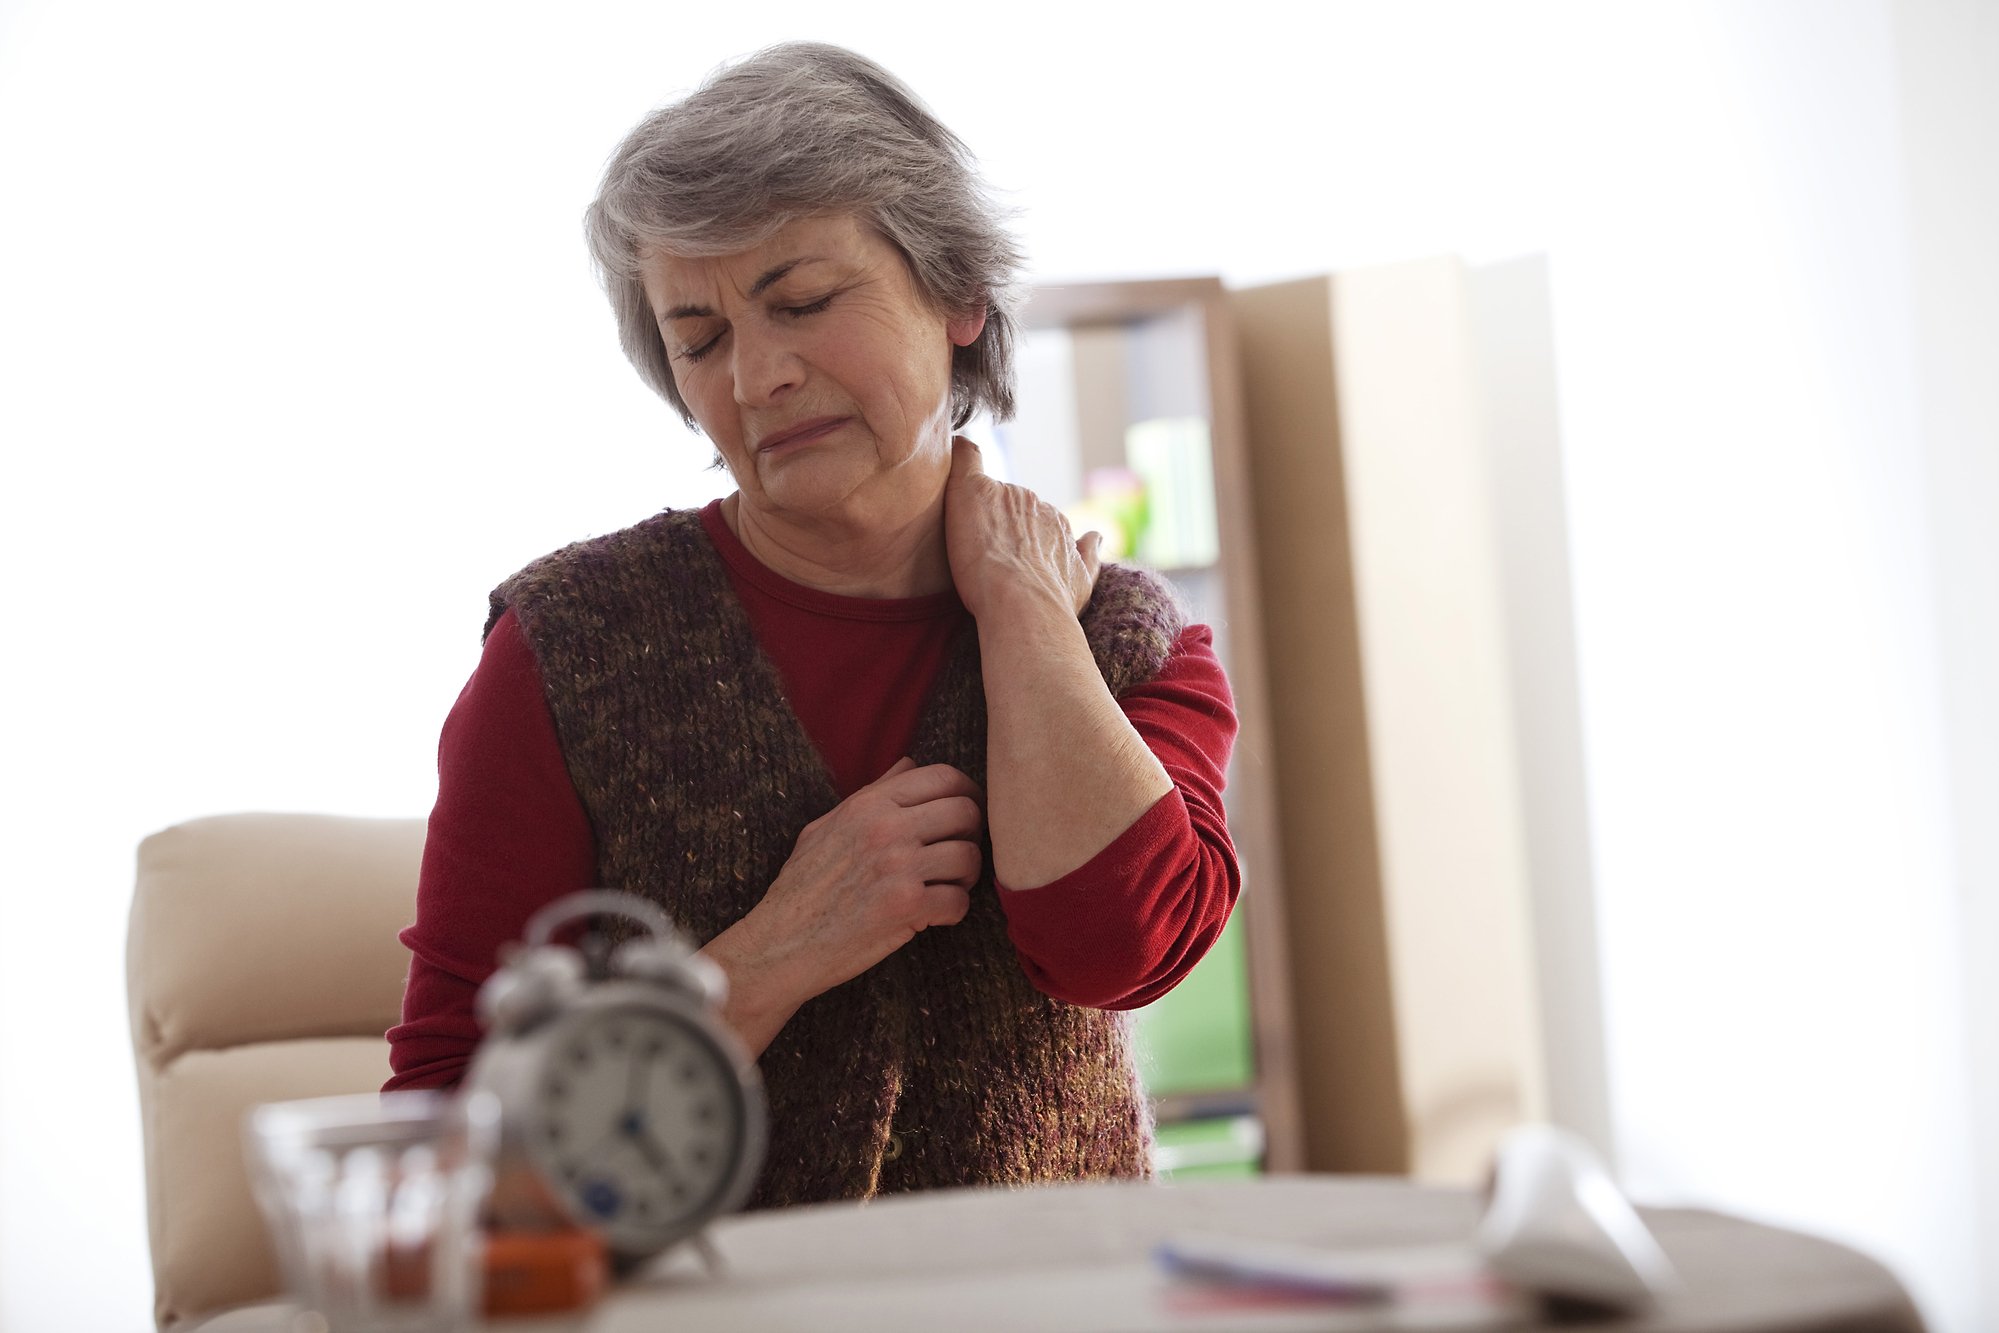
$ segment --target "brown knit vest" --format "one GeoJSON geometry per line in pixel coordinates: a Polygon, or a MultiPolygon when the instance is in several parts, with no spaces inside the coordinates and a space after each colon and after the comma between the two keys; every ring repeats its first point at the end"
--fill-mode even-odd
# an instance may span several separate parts
{"type": "MultiPolygon", "coordinates": [[[[571,546],[533,563],[492,593],[489,625],[511,606],[537,659],[565,761],[596,836],[599,882],[655,900],[695,939],[706,942],[753,909],[790,855],[803,827],[838,804],[829,773],[786,701],[777,671],[762,651],[696,511],[668,511],[627,530],[571,546]]],[[[775,1206],[946,1186],[1142,1176],[1148,1171],[1149,1116],[1134,1074],[1126,1016],[1057,1002],[1033,989],[1009,944],[989,858],[963,922],[927,930],[866,973],[804,1004],[760,1058],[772,1119],[766,1165],[750,1206],[775,1206]]],[[[1168,586],[1141,571],[1105,565],[1082,619],[1093,655],[1114,695],[1157,674],[1185,621],[1168,586]]],[[[984,784],[986,716],[976,632],[969,627],[955,642],[909,747],[918,764],[949,763],[984,784]]]]}

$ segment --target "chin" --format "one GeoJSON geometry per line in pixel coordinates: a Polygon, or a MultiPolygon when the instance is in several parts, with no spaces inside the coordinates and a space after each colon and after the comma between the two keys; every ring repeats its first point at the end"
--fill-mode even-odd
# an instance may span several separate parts
{"type": "Polygon", "coordinates": [[[781,510],[799,513],[819,513],[838,507],[875,474],[875,469],[845,451],[808,450],[776,461],[774,465],[758,468],[758,479],[766,504],[781,510]]]}

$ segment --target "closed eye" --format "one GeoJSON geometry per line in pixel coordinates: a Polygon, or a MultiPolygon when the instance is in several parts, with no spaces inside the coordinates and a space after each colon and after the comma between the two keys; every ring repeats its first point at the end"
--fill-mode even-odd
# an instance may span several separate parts
{"type": "Polygon", "coordinates": [[[705,358],[717,345],[721,339],[720,334],[698,347],[683,349],[680,354],[681,358],[688,362],[697,362],[705,358]]]}
{"type": "Polygon", "coordinates": [[[830,293],[816,301],[806,305],[782,307],[782,312],[795,318],[806,316],[822,312],[829,307],[835,295],[830,293]]]}
{"type": "MultiPolygon", "coordinates": [[[[836,291],[807,304],[777,307],[778,313],[797,319],[821,313],[828,309],[837,295],[836,291]]],[[[684,361],[692,363],[704,359],[719,343],[724,335],[718,334],[713,338],[696,347],[685,348],[679,354],[684,361]]]]}

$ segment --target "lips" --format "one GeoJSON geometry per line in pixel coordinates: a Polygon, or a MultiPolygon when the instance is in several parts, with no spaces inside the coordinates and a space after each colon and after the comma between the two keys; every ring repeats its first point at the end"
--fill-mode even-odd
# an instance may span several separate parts
{"type": "Polygon", "coordinates": [[[847,421],[847,417],[830,415],[811,418],[795,423],[760,440],[755,447],[758,454],[766,455],[789,448],[809,444],[833,432],[847,421]]]}

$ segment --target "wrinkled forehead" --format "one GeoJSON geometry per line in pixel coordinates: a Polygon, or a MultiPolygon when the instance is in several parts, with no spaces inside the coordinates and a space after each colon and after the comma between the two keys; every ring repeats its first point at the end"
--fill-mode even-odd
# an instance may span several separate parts
{"type": "Polygon", "coordinates": [[[804,216],[789,221],[768,236],[740,250],[716,254],[685,254],[644,246],[639,253],[640,279],[658,317],[664,320],[695,309],[718,312],[727,305],[753,300],[789,276],[812,277],[827,267],[855,268],[897,257],[892,247],[869,225],[848,213],[804,216]]]}

